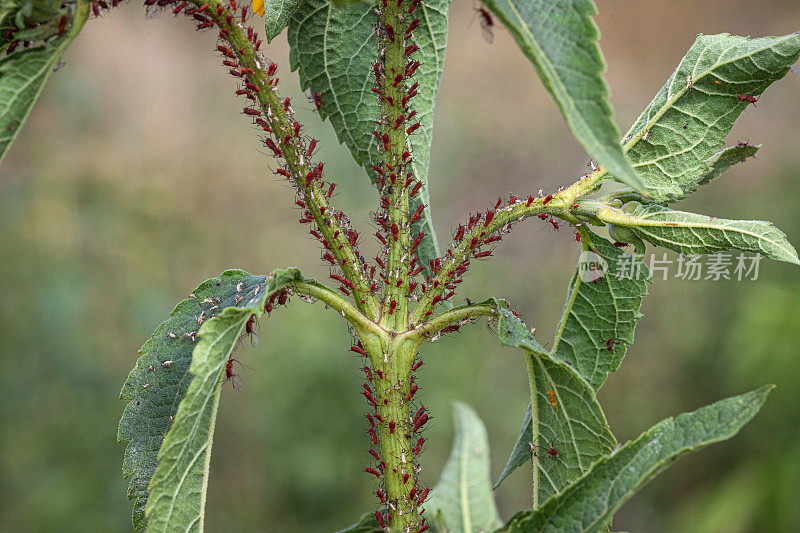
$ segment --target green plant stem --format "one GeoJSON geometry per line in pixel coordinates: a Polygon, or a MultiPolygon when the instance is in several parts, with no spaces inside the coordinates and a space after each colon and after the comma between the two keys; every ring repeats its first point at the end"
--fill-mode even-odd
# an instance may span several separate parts
{"type": "Polygon", "coordinates": [[[539,464],[538,449],[537,449],[539,433],[538,406],[538,400],[535,375],[535,368],[533,358],[533,354],[525,352],[529,381],[531,404],[531,413],[532,433],[531,437],[532,449],[532,465],[533,469],[532,476],[532,508],[535,509],[539,506],[538,498],[539,486],[539,464]]]}
{"type": "Polygon", "coordinates": [[[431,281],[429,288],[409,317],[411,327],[426,319],[432,312],[435,305],[434,300],[442,295],[446,286],[453,278],[455,270],[471,256],[470,244],[475,239],[483,240],[489,235],[526,218],[544,213],[557,217],[577,225],[581,223],[581,217],[591,216],[583,211],[583,207],[576,202],[596,189],[605,172],[601,167],[569,187],[553,195],[552,199],[545,204],[543,198],[538,198],[529,205],[523,200],[496,211],[493,220],[488,225],[480,222],[468,233],[453,251],[451,256],[444,262],[439,272],[431,281]]]}
{"type": "Polygon", "coordinates": [[[378,325],[364,315],[346,299],[325,286],[316,282],[309,280],[299,282],[288,282],[286,286],[294,292],[314,298],[321,301],[338,312],[349,322],[355,327],[378,334],[383,331],[378,325]]]}
{"type": "Polygon", "coordinates": [[[377,375],[376,368],[382,371],[383,377],[374,379],[377,404],[376,410],[384,422],[378,422],[378,433],[380,437],[380,453],[385,465],[383,472],[387,505],[391,518],[388,522],[391,532],[417,531],[419,524],[417,501],[409,495],[416,486],[413,449],[415,440],[409,399],[411,366],[419,344],[385,334],[382,335],[361,334],[361,341],[371,361],[373,372],[377,375]]]}
{"type": "Polygon", "coordinates": [[[402,336],[423,338],[437,333],[447,326],[456,323],[484,316],[493,316],[497,313],[494,306],[490,304],[474,304],[460,307],[450,310],[435,316],[429,320],[418,325],[417,327],[402,334],[402,336]]]}
{"type": "Polygon", "coordinates": [[[239,23],[239,18],[236,13],[231,13],[225,4],[216,0],[188,0],[197,7],[207,3],[206,15],[216,22],[219,27],[228,30],[227,40],[241,67],[252,69],[253,73],[245,78],[258,89],[256,95],[265,120],[273,132],[273,139],[285,158],[287,168],[302,200],[311,214],[324,239],[323,243],[333,256],[344,275],[353,285],[352,293],[356,306],[371,319],[378,319],[379,304],[369,289],[370,280],[355,251],[348,241],[344,229],[334,216],[335,210],[330,206],[317,178],[306,184],[306,177],[316,168],[310,162],[303,136],[294,136],[294,118],[286,108],[267,72],[268,64],[256,51],[247,36],[246,31],[239,23]],[[232,14],[232,23],[228,24],[225,17],[232,14]],[[218,6],[222,6],[221,15],[217,12],[218,6]]]}
{"type": "Polygon", "coordinates": [[[410,261],[413,256],[410,249],[409,188],[404,186],[408,164],[402,157],[407,148],[407,135],[404,117],[405,110],[403,105],[407,90],[405,75],[406,58],[405,47],[408,42],[405,38],[407,23],[406,4],[399,2],[389,2],[381,10],[378,18],[379,58],[383,74],[379,83],[382,92],[380,126],[381,133],[389,137],[389,149],[383,152],[386,185],[384,195],[388,191],[389,206],[388,211],[390,229],[388,236],[388,255],[386,273],[386,284],[381,324],[394,331],[407,329],[408,324],[408,293],[410,261]]]}

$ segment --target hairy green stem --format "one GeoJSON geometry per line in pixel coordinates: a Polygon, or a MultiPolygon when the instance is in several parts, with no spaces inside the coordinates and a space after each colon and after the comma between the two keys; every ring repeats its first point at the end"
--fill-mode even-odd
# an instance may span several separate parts
{"type": "Polygon", "coordinates": [[[321,301],[338,312],[349,322],[355,327],[375,333],[381,333],[381,328],[363,314],[345,298],[334,292],[329,288],[323,285],[310,280],[299,282],[289,282],[286,286],[294,292],[314,298],[321,301]]]}
{"type": "Polygon", "coordinates": [[[605,173],[604,169],[598,169],[567,188],[554,194],[550,199],[538,198],[531,202],[519,201],[495,212],[492,221],[488,224],[479,221],[473,229],[466,234],[447,260],[443,264],[439,272],[431,281],[430,287],[410,316],[409,321],[411,326],[418,324],[431,314],[436,304],[437,297],[441,297],[448,283],[453,279],[456,269],[471,257],[471,243],[476,239],[481,242],[488,236],[523,219],[545,213],[575,224],[581,223],[581,216],[591,216],[582,212],[584,208],[576,202],[597,189],[600,180],[605,173]]]}
{"type": "Polygon", "coordinates": [[[382,470],[385,487],[386,511],[391,517],[384,515],[392,532],[416,531],[419,527],[419,520],[417,500],[417,484],[413,448],[415,441],[414,420],[411,414],[410,373],[418,344],[409,340],[404,341],[384,333],[383,335],[361,335],[362,344],[370,359],[375,377],[373,382],[376,402],[375,410],[379,416],[378,427],[380,454],[385,465],[382,470]]]}
{"type": "Polygon", "coordinates": [[[385,187],[383,192],[389,197],[388,220],[390,230],[387,235],[388,251],[386,274],[386,287],[383,305],[382,325],[393,330],[403,330],[407,328],[408,307],[409,263],[413,255],[410,251],[409,188],[404,186],[409,162],[402,156],[407,149],[408,141],[405,119],[405,99],[407,92],[405,73],[407,59],[405,46],[410,42],[405,37],[408,15],[402,2],[388,2],[382,8],[378,17],[379,33],[379,64],[383,74],[378,83],[381,91],[381,105],[380,128],[382,136],[388,136],[389,142],[383,153],[385,187]]]}
{"type": "Polygon", "coordinates": [[[334,216],[335,210],[331,207],[318,179],[307,179],[310,173],[315,172],[315,166],[311,164],[303,136],[296,134],[294,118],[288,100],[282,100],[272,79],[267,73],[269,65],[255,50],[236,14],[230,12],[226,4],[217,0],[188,0],[197,7],[207,3],[206,15],[215,21],[220,28],[227,31],[226,39],[232,52],[243,69],[251,69],[242,77],[256,87],[254,91],[266,122],[271,129],[274,140],[286,162],[286,167],[302,199],[324,238],[323,243],[335,259],[345,277],[352,285],[352,293],[356,306],[371,319],[378,318],[379,304],[370,290],[370,280],[356,252],[350,244],[340,221],[334,216]],[[225,17],[230,14],[232,18],[229,25],[225,17]]]}
{"type": "Polygon", "coordinates": [[[435,316],[426,322],[421,323],[415,328],[403,334],[409,337],[413,336],[423,338],[437,333],[447,326],[456,323],[485,316],[493,316],[497,313],[495,306],[491,304],[474,304],[460,307],[450,310],[435,316]]]}

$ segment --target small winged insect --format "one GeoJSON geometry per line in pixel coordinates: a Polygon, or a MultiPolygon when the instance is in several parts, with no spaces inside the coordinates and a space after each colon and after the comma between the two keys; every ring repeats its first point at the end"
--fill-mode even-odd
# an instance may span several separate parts
{"type": "Polygon", "coordinates": [[[66,65],[66,61],[64,60],[58,60],[56,64],[55,64],[53,68],[53,72],[55,72],[59,70],[66,65]]]}
{"type": "Polygon", "coordinates": [[[479,17],[484,39],[491,44],[494,38],[493,31],[494,21],[489,11],[482,6],[474,8],[479,17]]]}
{"type": "Polygon", "coordinates": [[[241,391],[242,383],[242,379],[240,375],[235,371],[233,364],[234,362],[238,363],[243,366],[249,368],[240,361],[230,357],[226,364],[225,370],[226,376],[225,382],[230,381],[234,389],[237,393],[241,391]]]}
{"type": "Polygon", "coordinates": [[[256,320],[256,315],[252,314],[249,318],[245,326],[245,331],[239,339],[240,341],[249,335],[252,347],[257,347],[260,340],[260,334],[258,331],[258,324],[256,320]]]}

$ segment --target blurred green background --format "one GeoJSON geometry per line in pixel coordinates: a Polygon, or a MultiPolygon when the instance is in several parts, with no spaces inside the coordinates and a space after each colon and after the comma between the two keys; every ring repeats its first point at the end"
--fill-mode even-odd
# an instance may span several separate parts
{"type": "MultiPolygon", "coordinates": [[[[0,417],[0,531],[127,531],[132,527],[120,468],[124,445],[115,443],[117,422],[125,404],[116,397],[147,336],[199,282],[233,266],[257,273],[295,264],[309,277],[327,278],[318,247],[296,221],[292,191],[267,170],[276,164],[260,152],[256,133],[239,113],[232,80],[219,65],[212,34],[197,34],[185,20],[145,20],[138,1],[88,24],[66,56],[67,65],[54,75],[0,170],[0,417]]],[[[621,368],[600,392],[613,431],[624,442],[661,419],[770,382],[779,385],[763,411],[737,438],[681,460],[619,511],[614,529],[656,532],[800,531],[800,373],[798,339],[800,328],[800,268],[764,262],[758,281],[689,282],[671,279],[652,284],[633,346],[621,368]]],[[[348,524],[374,504],[374,479],[360,472],[368,458],[359,362],[348,350],[348,332],[334,314],[298,300],[261,323],[262,345],[241,351],[244,392],[225,390],[216,434],[207,515],[208,531],[330,531],[348,524]]],[[[471,1],[453,3],[447,62],[440,91],[431,171],[433,211],[442,244],[465,212],[486,208],[496,197],[552,190],[584,172],[588,160],[507,32],[497,28],[493,44],[485,42],[471,1]]],[[[599,23],[618,122],[624,131],[662,85],[699,32],[773,36],[798,30],[797,2],[725,0],[646,2],[600,1],[599,23]]],[[[491,436],[493,476],[498,474],[515,439],[527,401],[524,361],[514,350],[501,349],[483,324],[424,348],[421,397],[432,412],[428,448],[422,457],[425,480],[434,484],[452,443],[451,401],[466,400],[484,418],[491,436]]],[[[765,144],[758,156],[692,196],[680,207],[722,217],[770,219],[800,245],[799,75],[790,74],[744,114],[728,140],[765,144]]],[[[545,342],[556,325],[578,250],[571,232],[530,220],[498,249],[500,259],[474,266],[458,297],[508,297],[545,342]]],[[[289,70],[284,36],[266,50],[281,67],[281,90],[291,97],[308,130],[323,140],[320,158],[339,185],[336,200],[367,235],[375,194],[332,133],[311,111],[289,70]]],[[[529,468],[520,469],[495,494],[504,519],[530,503],[529,468]]]]}

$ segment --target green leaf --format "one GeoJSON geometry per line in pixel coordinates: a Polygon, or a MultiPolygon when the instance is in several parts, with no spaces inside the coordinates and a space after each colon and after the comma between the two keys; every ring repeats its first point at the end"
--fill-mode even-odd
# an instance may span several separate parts
{"type": "Polygon", "coordinates": [[[603,531],[616,510],[629,498],[682,455],[706,445],[731,438],[760,410],[773,386],[765,386],[751,392],[723,400],[695,411],[664,420],[610,456],[594,464],[589,471],[560,494],[553,497],[537,510],[518,513],[500,530],[504,533],[534,533],[547,532],[570,533],[603,531]]]}
{"type": "Polygon", "coordinates": [[[470,533],[480,531],[490,531],[501,524],[491,488],[488,438],[485,427],[475,412],[465,404],[457,402],[454,406],[455,439],[452,450],[439,481],[433,490],[427,507],[436,513],[440,510],[450,533],[470,533]]]}
{"type": "Polygon", "coordinates": [[[608,208],[598,213],[601,220],[630,229],[645,241],[685,254],[704,254],[733,249],[748,252],[760,253],[772,259],[800,264],[796,251],[782,232],[767,221],[726,220],[693,213],[677,211],[658,205],[642,205],[631,203],[626,205],[625,211],[608,208]]]}
{"type": "Polygon", "coordinates": [[[298,8],[301,4],[303,0],[266,0],[264,4],[265,12],[264,18],[265,20],[266,38],[268,43],[276,37],[288,26],[289,20],[292,15],[298,8]]]}
{"type": "MultiPolygon", "coordinates": [[[[679,185],[685,197],[698,189],[700,186],[705,185],[722,174],[734,165],[738,163],[744,162],[749,158],[755,156],[762,145],[750,145],[746,143],[741,143],[735,146],[727,147],[713,155],[707,162],[709,168],[706,173],[687,183],[679,185]]],[[[620,199],[624,201],[636,201],[644,203],[652,203],[650,199],[646,199],[629,189],[622,189],[612,193],[611,197],[620,199]]]]}
{"type": "Polygon", "coordinates": [[[46,43],[19,50],[0,58],[0,162],[6,154],[11,144],[18,134],[40,94],[55,65],[68,46],[80,31],[87,18],[89,9],[88,3],[82,2],[77,5],[69,30],[63,36],[59,36],[46,43]]]}
{"type": "Polygon", "coordinates": [[[598,44],[599,32],[591,17],[597,12],[592,0],[484,0],[484,4],[505,24],[524,53],[534,65],[546,88],[551,94],[576,138],[596,161],[619,180],[640,191],[645,187],[619,145],[620,134],[612,118],[613,112],[608,99],[608,88],[602,75],[605,66],[598,44]]]}
{"type": "Polygon", "coordinates": [[[642,316],[639,310],[643,299],[647,292],[646,281],[650,280],[649,270],[642,262],[632,256],[626,254],[606,240],[592,233],[590,243],[584,242],[584,250],[571,280],[564,311],[554,342],[553,353],[557,358],[568,363],[597,391],[605,381],[608,375],[619,367],[624,356],[627,346],[633,344],[635,324],[642,316]],[[595,260],[599,266],[596,276],[591,266],[595,260]]]}
{"type": "MultiPolygon", "coordinates": [[[[292,16],[289,25],[290,62],[293,70],[298,69],[302,88],[321,94],[320,117],[329,119],[340,141],[346,144],[355,160],[364,166],[370,176],[375,173],[370,168],[379,162],[377,142],[372,133],[381,111],[372,89],[374,85],[373,67],[379,42],[373,32],[377,20],[373,12],[375,3],[355,3],[338,10],[323,0],[307,0],[292,16]]],[[[420,48],[413,57],[421,63],[413,78],[419,85],[418,94],[413,101],[421,126],[410,139],[414,176],[424,184],[412,202],[412,212],[422,201],[426,206],[422,218],[412,226],[416,232],[424,231],[426,235],[417,249],[420,264],[425,269],[424,274],[429,274],[429,260],[438,257],[439,252],[430,211],[430,201],[428,189],[428,172],[433,131],[433,115],[435,99],[442,73],[447,33],[448,0],[431,0],[421,4],[416,12],[420,22],[415,34],[415,42],[420,48]]]]}
{"type": "Polygon", "coordinates": [[[141,355],[123,387],[119,397],[129,401],[119,425],[118,441],[128,441],[123,462],[123,476],[131,478],[127,498],[134,500],[133,523],[137,530],[147,524],[146,514],[151,517],[150,529],[157,531],[176,525],[176,519],[202,519],[201,494],[205,489],[207,458],[219,390],[214,390],[221,372],[211,375],[224,366],[247,319],[253,314],[260,316],[263,312],[264,302],[286,282],[301,277],[296,269],[276,270],[270,277],[252,275],[239,270],[229,270],[197,287],[190,297],[176,306],[169,319],[160,325],[139,351],[141,355]],[[176,510],[189,516],[169,516],[160,505],[154,509],[156,499],[163,504],[180,500],[176,510]],[[198,463],[190,465],[177,447],[183,444],[190,445],[198,463]],[[145,508],[151,490],[157,495],[146,513],[145,508]],[[183,486],[173,482],[178,475],[186,475],[183,486]],[[169,430],[168,445],[158,454],[169,430]],[[155,474],[159,479],[155,486],[148,488],[155,474]],[[192,399],[185,404],[181,403],[188,394],[192,399]],[[199,424],[187,432],[187,425],[199,424]],[[207,353],[213,345],[214,354],[207,353]],[[169,466],[174,466],[176,470],[169,472],[169,466]],[[200,387],[213,387],[210,391],[200,387]],[[202,376],[198,381],[192,376],[202,376]]]}
{"type": "Polygon", "coordinates": [[[603,412],[596,398],[594,389],[566,362],[555,359],[541,347],[528,330],[527,326],[508,309],[499,308],[498,334],[502,346],[522,348],[530,358],[537,392],[535,423],[532,414],[533,404],[529,404],[518,440],[505,467],[496,484],[495,488],[512,472],[530,460],[534,460],[534,489],[537,493],[537,501],[543,501],[561,490],[588,470],[592,464],[610,452],[616,444],[603,412]],[[534,424],[537,430],[536,455],[531,447],[534,424]],[[557,457],[553,458],[546,452],[551,446],[557,450],[557,457]],[[551,405],[548,393],[552,389],[556,405],[551,405]]]}
{"type": "Polygon", "coordinates": [[[726,34],[699,36],[669,79],[623,139],[623,144],[655,203],[675,202],[694,190],[691,185],[697,178],[709,172],[709,160],[722,146],[735,121],[749,104],[738,99],[737,95],[759,96],[771,84],[784,76],[800,54],[800,34],[796,33],[788,36],[755,38],[732,36],[726,34]]]}
{"type": "Polygon", "coordinates": [[[342,8],[354,3],[361,2],[365,0],[332,0],[332,4],[337,8],[342,8]]]}

